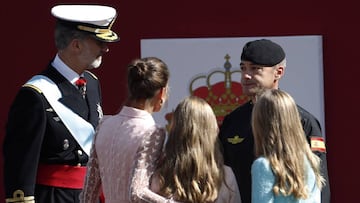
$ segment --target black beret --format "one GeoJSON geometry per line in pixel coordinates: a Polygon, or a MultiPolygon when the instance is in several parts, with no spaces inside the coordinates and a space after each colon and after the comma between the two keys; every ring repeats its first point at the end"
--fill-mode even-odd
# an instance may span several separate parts
{"type": "Polygon", "coordinates": [[[285,53],[281,46],[269,40],[265,39],[259,39],[261,40],[257,40],[251,41],[246,43],[243,49],[241,56],[241,60],[244,61],[249,61],[253,63],[258,65],[273,66],[279,63],[283,60],[285,59],[285,53]]]}

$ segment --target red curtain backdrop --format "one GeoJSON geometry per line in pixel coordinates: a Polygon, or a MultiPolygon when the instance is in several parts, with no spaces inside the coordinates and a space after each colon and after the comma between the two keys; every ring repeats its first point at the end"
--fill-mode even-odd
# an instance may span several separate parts
{"type": "MultiPolygon", "coordinates": [[[[237,0],[209,1],[202,0],[196,1],[167,1],[163,0],[151,1],[127,1],[109,0],[87,1],[82,0],[74,1],[50,1],[7,1],[1,7],[2,30],[1,34],[2,44],[1,48],[2,75],[0,82],[2,89],[0,112],[0,143],[4,136],[8,110],[20,86],[33,75],[45,68],[55,54],[53,38],[54,19],[50,13],[51,7],[59,3],[90,3],[112,5],[118,10],[119,14],[113,28],[118,32],[121,38],[119,43],[110,44],[110,52],[104,57],[102,67],[94,72],[101,79],[103,98],[103,109],[105,114],[115,114],[126,97],[126,65],[133,59],[140,56],[140,39],[155,38],[182,38],[223,37],[268,36],[308,35],[323,35],[325,117],[328,155],[328,164],[332,195],[332,203],[353,202],[358,198],[356,185],[359,181],[358,168],[353,166],[357,160],[359,139],[358,118],[360,113],[358,105],[358,91],[357,82],[360,71],[358,63],[359,27],[360,14],[354,0],[345,0],[340,2],[323,0],[315,1],[241,1],[237,0]]],[[[2,184],[0,184],[0,199],[4,197],[2,184]]],[[[0,167],[0,182],[3,182],[2,167],[0,167]]],[[[0,166],[4,162],[0,157],[0,166]]]]}

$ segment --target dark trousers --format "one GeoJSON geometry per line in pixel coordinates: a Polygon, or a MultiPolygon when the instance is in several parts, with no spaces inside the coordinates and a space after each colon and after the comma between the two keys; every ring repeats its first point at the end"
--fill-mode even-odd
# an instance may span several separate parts
{"type": "Polygon", "coordinates": [[[79,203],[79,197],[81,190],[77,189],[73,189],[54,187],[42,185],[36,185],[35,194],[35,202],[38,203],[79,203]]]}

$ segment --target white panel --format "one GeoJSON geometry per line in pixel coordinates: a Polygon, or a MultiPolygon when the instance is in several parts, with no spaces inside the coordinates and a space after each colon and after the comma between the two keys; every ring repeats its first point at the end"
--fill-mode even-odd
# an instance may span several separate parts
{"type": "MultiPolygon", "coordinates": [[[[296,102],[310,112],[319,119],[322,127],[323,133],[325,133],[324,124],[324,105],[323,82],[322,36],[284,36],[225,38],[194,38],[172,39],[149,39],[141,40],[141,57],[154,56],[158,57],[164,61],[168,66],[170,70],[170,97],[167,105],[158,113],[154,113],[155,120],[162,125],[166,125],[165,114],[170,112],[175,108],[179,101],[189,94],[189,85],[191,80],[198,75],[206,75],[215,70],[224,69],[225,57],[226,53],[230,55],[231,71],[239,70],[240,58],[241,51],[245,43],[252,40],[265,38],[273,41],[281,45],[286,52],[287,64],[285,75],[280,82],[280,89],[287,91],[295,98],[296,102]]],[[[241,81],[239,75],[233,76],[233,80],[241,81]]],[[[195,82],[195,86],[202,85],[195,82]]]]}

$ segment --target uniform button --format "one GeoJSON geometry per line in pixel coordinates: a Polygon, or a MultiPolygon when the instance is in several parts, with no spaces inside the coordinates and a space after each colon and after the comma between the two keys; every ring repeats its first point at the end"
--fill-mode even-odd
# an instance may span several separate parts
{"type": "Polygon", "coordinates": [[[67,150],[69,147],[69,142],[66,138],[63,142],[63,150],[67,150]]]}
{"type": "Polygon", "coordinates": [[[80,167],[81,165],[81,163],[78,163],[77,166],[80,167]]]}
{"type": "Polygon", "coordinates": [[[80,150],[77,151],[78,155],[82,156],[80,155],[82,155],[82,151],[80,150]]]}

